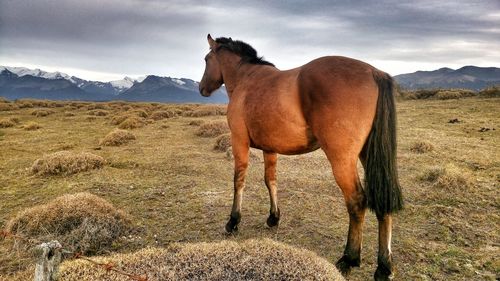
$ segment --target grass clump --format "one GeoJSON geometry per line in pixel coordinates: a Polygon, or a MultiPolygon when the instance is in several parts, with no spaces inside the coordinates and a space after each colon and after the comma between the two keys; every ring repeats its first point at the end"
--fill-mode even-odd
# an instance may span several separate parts
{"type": "Polygon", "coordinates": [[[49,115],[54,113],[54,111],[45,109],[37,109],[31,112],[33,113],[30,113],[36,117],[45,117],[49,115]]]}
{"type": "Polygon", "coordinates": [[[12,118],[3,118],[5,119],[0,119],[0,128],[9,128],[15,126],[18,121],[16,123],[16,119],[12,118]]]}
{"type": "MultiPolygon", "coordinates": [[[[147,272],[151,280],[205,280],[209,281],[224,280],[344,280],[334,265],[310,251],[293,247],[270,239],[250,240],[241,242],[227,241],[214,242],[210,243],[173,244],[165,248],[147,248],[131,254],[120,254],[109,257],[96,258],[99,262],[104,263],[120,264],[124,270],[142,274],[147,272]]],[[[60,274],[61,280],[124,280],[123,276],[101,270],[96,270],[94,265],[84,261],[76,260],[65,262],[61,267],[60,274]]]]}
{"type": "Polygon", "coordinates": [[[193,110],[183,112],[183,116],[188,117],[200,117],[211,116],[226,115],[227,107],[223,105],[207,105],[203,106],[200,106],[200,107],[193,110]]]}
{"type": "Polygon", "coordinates": [[[495,86],[489,87],[480,91],[479,93],[479,97],[487,98],[500,97],[500,84],[499,86],[495,86]]]}
{"type": "Polygon", "coordinates": [[[208,122],[201,125],[200,126],[195,134],[202,137],[215,137],[229,132],[229,128],[226,121],[214,121],[212,122],[208,122]]]}
{"type": "Polygon", "coordinates": [[[141,118],[134,116],[129,116],[129,117],[119,124],[118,127],[121,129],[134,129],[142,127],[146,124],[145,123],[141,118]]]}
{"type": "Polygon", "coordinates": [[[453,165],[448,165],[444,167],[435,166],[428,169],[420,176],[420,180],[432,183],[436,187],[449,190],[462,189],[466,189],[470,188],[474,186],[473,180],[471,175],[465,171],[460,169],[453,165]]]}
{"type": "Polygon", "coordinates": [[[151,114],[150,118],[156,121],[168,118],[171,118],[176,116],[176,114],[174,111],[168,110],[159,110],[161,111],[156,111],[151,114]]]}
{"type": "Polygon", "coordinates": [[[127,143],[132,140],[136,139],[135,135],[128,131],[119,129],[115,129],[106,135],[99,143],[100,145],[109,146],[119,146],[127,143]]]}
{"type": "Polygon", "coordinates": [[[8,102],[4,102],[0,103],[0,111],[8,111],[15,110],[19,108],[18,105],[8,102]]]}
{"type": "Polygon", "coordinates": [[[410,150],[411,151],[415,153],[421,154],[433,151],[434,149],[434,145],[433,147],[432,143],[425,141],[418,141],[416,142],[415,142],[411,145],[410,150]]]}
{"type": "Polygon", "coordinates": [[[35,122],[29,121],[31,122],[29,122],[22,126],[23,129],[28,131],[32,131],[37,130],[41,128],[41,125],[35,122]]]}
{"type": "Polygon", "coordinates": [[[225,134],[223,134],[217,137],[215,142],[214,149],[214,150],[222,152],[228,151],[227,150],[230,146],[231,148],[231,134],[229,133],[225,134]]]}
{"type": "Polygon", "coordinates": [[[103,167],[105,160],[100,156],[92,154],[87,152],[75,153],[67,151],[61,151],[46,155],[35,161],[31,168],[32,172],[37,175],[68,175],[93,169],[97,169],[103,167]]]}
{"type": "Polygon", "coordinates": [[[188,125],[193,126],[199,126],[203,124],[205,122],[202,120],[193,120],[189,122],[188,125]]]}
{"type": "Polygon", "coordinates": [[[97,110],[90,110],[88,113],[88,115],[95,116],[107,116],[108,114],[108,112],[104,110],[99,110],[95,109],[97,110]]]}
{"type": "Polygon", "coordinates": [[[24,210],[19,213],[6,224],[6,231],[26,237],[43,241],[58,240],[64,248],[74,251],[89,254],[101,253],[112,246],[114,240],[132,231],[131,220],[128,214],[116,208],[109,202],[97,196],[87,193],[75,193],[77,194],[64,195],[56,198],[46,204],[35,206],[24,210]]]}

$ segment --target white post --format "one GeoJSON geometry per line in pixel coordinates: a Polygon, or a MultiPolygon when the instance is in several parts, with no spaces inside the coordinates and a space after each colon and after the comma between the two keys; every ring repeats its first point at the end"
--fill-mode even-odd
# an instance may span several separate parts
{"type": "Polygon", "coordinates": [[[37,259],[35,272],[34,281],[58,281],[58,268],[61,261],[61,244],[57,241],[50,241],[52,242],[43,243],[35,248],[37,259]]]}

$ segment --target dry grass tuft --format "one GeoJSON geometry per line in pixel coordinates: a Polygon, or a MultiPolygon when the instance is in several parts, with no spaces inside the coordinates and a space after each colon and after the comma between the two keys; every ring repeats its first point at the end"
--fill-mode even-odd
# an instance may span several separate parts
{"type": "Polygon", "coordinates": [[[176,114],[174,111],[168,110],[159,110],[161,111],[156,111],[151,114],[150,118],[156,121],[168,118],[171,118],[176,116],[176,114]]]}
{"type": "Polygon", "coordinates": [[[107,116],[109,113],[107,111],[103,110],[90,110],[88,113],[88,115],[97,116],[107,116]]]}
{"type": "Polygon", "coordinates": [[[41,109],[37,109],[31,112],[33,113],[30,113],[36,117],[45,117],[49,115],[54,113],[54,111],[53,110],[41,109]]]}
{"type": "Polygon", "coordinates": [[[132,140],[136,139],[135,135],[128,131],[119,129],[115,129],[106,135],[99,143],[100,145],[109,146],[119,146],[127,143],[132,140]]]}
{"type": "Polygon", "coordinates": [[[46,155],[34,162],[31,169],[34,174],[39,175],[68,175],[93,169],[101,168],[105,164],[105,160],[100,156],[92,154],[87,152],[75,153],[67,151],[61,151],[46,155]]]}
{"type": "Polygon", "coordinates": [[[92,103],[87,106],[87,110],[91,111],[94,110],[109,110],[110,108],[107,104],[103,103],[92,103]]]}
{"type": "Polygon", "coordinates": [[[206,123],[202,120],[193,120],[189,122],[188,125],[193,126],[199,126],[203,124],[204,123],[206,123]]]}
{"type": "Polygon", "coordinates": [[[5,119],[0,119],[0,128],[9,128],[14,126],[18,123],[18,119],[16,118],[3,118],[5,119]]]}
{"type": "Polygon", "coordinates": [[[68,117],[72,117],[76,115],[75,113],[71,112],[64,112],[64,116],[68,117]]]}
{"type": "Polygon", "coordinates": [[[27,237],[44,241],[57,240],[62,244],[64,248],[89,255],[89,254],[102,253],[111,247],[113,242],[119,237],[128,233],[132,230],[131,221],[129,215],[115,207],[107,201],[97,196],[87,193],[77,193],[75,194],[65,195],[58,197],[44,205],[40,205],[29,208],[22,211],[9,221],[6,226],[6,230],[13,233],[27,237]]]}
{"type": "Polygon", "coordinates": [[[0,111],[8,111],[15,110],[19,108],[18,105],[11,103],[7,102],[3,102],[1,103],[0,104],[0,111]]]}
{"type": "Polygon", "coordinates": [[[227,110],[227,106],[223,105],[204,105],[194,110],[186,111],[181,114],[185,117],[200,117],[211,116],[226,115],[227,110]]]}
{"type": "Polygon", "coordinates": [[[196,133],[196,135],[203,137],[215,137],[229,132],[229,128],[226,121],[211,121],[213,122],[208,122],[201,125],[198,129],[196,133]]]}
{"type": "Polygon", "coordinates": [[[434,150],[434,145],[433,147],[432,143],[425,141],[416,141],[418,142],[414,142],[410,147],[410,151],[421,154],[429,152],[434,150]]]}
{"type": "Polygon", "coordinates": [[[496,86],[495,86],[484,89],[483,90],[479,92],[479,97],[490,98],[496,97],[500,97],[500,85],[496,86]]]}
{"type": "Polygon", "coordinates": [[[420,179],[434,184],[436,187],[450,190],[463,189],[468,189],[474,186],[473,178],[469,173],[453,165],[448,165],[444,167],[435,166],[428,169],[420,176],[420,179]]]}
{"type": "MultiPolygon", "coordinates": [[[[120,254],[109,257],[94,258],[102,263],[119,264],[124,270],[138,274],[148,273],[149,280],[153,281],[162,280],[298,280],[345,280],[332,264],[308,250],[300,249],[269,239],[261,240],[249,240],[241,242],[226,241],[207,243],[173,244],[166,248],[147,248],[131,254],[120,254]]],[[[61,267],[60,276],[62,280],[125,280],[123,276],[110,272],[95,269],[95,265],[79,260],[64,262],[61,267]]]]}
{"type": "Polygon", "coordinates": [[[30,122],[32,121],[29,122],[22,126],[23,129],[28,131],[32,131],[40,129],[41,127],[38,123],[34,122],[30,122]]]}
{"type": "Polygon", "coordinates": [[[145,123],[141,118],[134,116],[129,116],[129,117],[124,120],[124,121],[120,123],[118,127],[121,129],[134,129],[142,127],[146,124],[145,123]]]}
{"type": "Polygon", "coordinates": [[[231,134],[229,133],[221,135],[218,137],[217,138],[215,142],[214,149],[214,150],[222,152],[228,151],[227,150],[230,146],[231,148],[231,134]]]}

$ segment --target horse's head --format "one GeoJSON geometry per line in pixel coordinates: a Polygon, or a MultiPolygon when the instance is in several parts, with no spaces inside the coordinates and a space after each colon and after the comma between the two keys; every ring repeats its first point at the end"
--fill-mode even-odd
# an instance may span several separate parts
{"type": "Polygon", "coordinates": [[[214,41],[209,33],[207,37],[210,48],[210,52],[205,56],[205,60],[206,64],[204,74],[199,85],[199,90],[202,96],[208,97],[216,90],[222,86],[223,82],[223,78],[219,62],[217,58],[216,53],[217,44],[215,40],[214,41]]]}

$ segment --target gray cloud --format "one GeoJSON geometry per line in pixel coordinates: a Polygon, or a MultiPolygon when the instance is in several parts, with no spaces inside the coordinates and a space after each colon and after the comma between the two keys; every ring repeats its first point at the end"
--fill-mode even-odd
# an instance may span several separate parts
{"type": "Polygon", "coordinates": [[[500,66],[500,4],[497,0],[483,1],[415,1],[409,4],[398,1],[182,1],[141,1],[137,0],[89,1],[62,1],[50,0],[28,1],[0,0],[0,64],[5,61],[54,67],[78,68],[91,71],[122,74],[156,74],[189,77],[197,80],[203,71],[203,57],[207,50],[205,36],[209,31],[215,36],[229,36],[246,41],[254,46],[260,53],[279,67],[287,68],[296,66],[316,57],[331,54],[350,56],[365,60],[393,74],[412,71],[421,66],[439,64],[443,66],[471,64],[500,66]]]}

